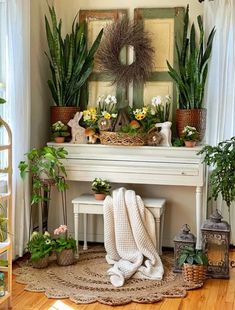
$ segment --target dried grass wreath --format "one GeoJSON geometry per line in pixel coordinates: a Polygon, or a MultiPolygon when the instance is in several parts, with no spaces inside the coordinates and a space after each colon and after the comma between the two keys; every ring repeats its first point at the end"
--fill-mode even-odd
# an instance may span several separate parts
{"type": "Polygon", "coordinates": [[[111,78],[113,84],[116,83],[120,86],[126,86],[133,81],[137,83],[145,82],[149,76],[153,68],[153,62],[154,50],[151,44],[151,41],[148,35],[143,29],[143,27],[140,23],[132,22],[127,19],[122,19],[109,25],[105,30],[104,38],[103,39],[98,50],[96,59],[100,70],[111,78]],[[120,54],[122,49],[129,46],[132,46],[134,50],[134,61],[130,64],[123,64],[120,59],[120,54]]]}

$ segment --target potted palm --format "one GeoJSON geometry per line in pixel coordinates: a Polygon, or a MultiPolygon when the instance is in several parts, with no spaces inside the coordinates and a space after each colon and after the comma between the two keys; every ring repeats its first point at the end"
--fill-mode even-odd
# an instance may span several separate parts
{"type": "Polygon", "coordinates": [[[111,187],[110,183],[106,180],[99,178],[95,178],[92,183],[92,191],[96,192],[95,193],[95,199],[98,200],[104,200],[105,196],[109,194],[110,192],[111,187]]]}
{"type": "Polygon", "coordinates": [[[42,233],[34,231],[31,236],[30,240],[27,245],[29,251],[31,255],[31,258],[32,264],[34,268],[39,268],[39,269],[47,267],[49,262],[49,257],[53,249],[53,242],[48,232],[42,233]]]}
{"type": "Polygon", "coordinates": [[[215,33],[215,29],[213,28],[208,38],[206,45],[204,50],[204,33],[203,24],[201,16],[197,17],[198,26],[200,32],[199,41],[196,40],[196,32],[194,22],[192,25],[190,30],[189,27],[189,6],[187,6],[186,12],[184,18],[184,24],[182,45],[181,49],[177,41],[176,47],[178,62],[178,69],[172,67],[167,60],[168,69],[168,73],[175,82],[178,90],[178,103],[179,107],[176,111],[176,121],[177,133],[179,137],[182,137],[182,131],[184,127],[188,125],[196,128],[199,133],[200,140],[202,139],[205,133],[206,123],[206,109],[203,108],[203,102],[204,92],[208,69],[208,63],[211,54],[213,41],[215,33]],[[188,37],[188,32],[191,35],[188,37]]]}
{"type": "Polygon", "coordinates": [[[54,231],[54,235],[55,235],[59,236],[55,239],[54,250],[56,251],[57,261],[58,265],[65,266],[73,264],[75,261],[75,253],[77,249],[75,239],[70,236],[67,236],[67,226],[65,225],[61,225],[56,229],[54,231]]]}
{"type": "Polygon", "coordinates": [[[180,267],[183,266],[183,273],[184,281],[186,282],[198,284],[203,284],[206,278],[206,274],[208,262],[208,259],[205,253],[204,253],[200,250],[194,249],[193,247],[187,246],[182,251],[179,257],[178,262],[180,267]]]}
{"type": "Polygon", "coordinates": [[[51,125],[58,121],[62,121],[66,125],[79,109],[83,110],[87,103],[87,93],[84,91],[84,97],[81,93],[86,89],[85,85],[89,77],[93,70],[94,62],[94,56],[99,46],[103,34],[103,30],[101,30],[90,49],[89,51],[87,48],[87,39],[85,33],[85,23],[79,25],[75,18],[72,24],[72,28],[71,33],[67,34],[63,39],[62,34],[62,20],[57,21],[56,13],[54,7],[49,6],[49,10],[51,22],[49,22],[45,15],[45,23],[49,54],[46,53],[49,63],[51,71],[51,78],[48,83],[54,102],[55,106],[51,107],[51,125]]]}

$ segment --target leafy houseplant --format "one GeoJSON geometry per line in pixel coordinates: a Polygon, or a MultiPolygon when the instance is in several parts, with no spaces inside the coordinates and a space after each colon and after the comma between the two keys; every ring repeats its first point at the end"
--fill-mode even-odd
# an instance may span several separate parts
{"type": "Polygon", "coordinates": [[[93,182],[92,183],[92,191],[96,192],[95,193],[95,198],[98,200],[102,200],[104,199],[106,195],[110,193],[111,186],[109,182],[106,180],[99,178],[95,178],[93,182]]]}
{"type": "Polygon", "coordinates": [[[58,237],[55,241],[54,250],[56,251],[57,259],[57,263],[60,265],[64,265],[62,266],[73,264],[75,260],[74,255],[77,249],[75,239],[70,236],[68,238],[67,233],[67,226],[65,225],[59,225],[61,226],[54,230],[54,235],[57,235],[58,237]]]}
{"type": "Polygon", "coordinates": [[[179,266],[183,266],[183,272],[184,280],[187,282],[192,282],[198,284],[200,284],[204,282],[206,277],[206,272],[208,263],[208,259],[205,253],[204,253],[200,250],[195,249],[189,246],[187,246],[182,250],[181,255],[180,255],[178,260],[179,266]]]}
{"type": "Polygon", "coordinates": [[[53,249],[53,242],[48,231],[43,234],[39,232],[34,231],[31,236],[31,238],[27,246],[29,251],[31,255],[31,260],[33,264],[33,267],[38,268],[44,268],[48,266],[48,259],[53,249]]]}
{"type": "Polygon", "coordinates": [[[204,146],[198,154],[204,154],[204,161],[208,166],[212,166],[213,169],[209,177],[209,182],[211,186],[212,192],[211,194],[215,201],[217,199],[219,194],[221,194],[222,198],[226,203],[230,212],[230,207],[233,201],[235,201],[235,137],[232,137],[231,139],[220,142],[217,146],[212,146],[208,145],[204,146]]]}
{"type": "Polygon", "coordinates": [[[54,138],[55,142],[59,143],[63,143],[65,139],[66,136],[67,138],[70,134],[68,130],[68,126],[64,124],[61,121],[57,121],[57,122],[53,124],[51,129],[53,138],[54,138]]]}
{"type": "Polygon", "coordinates": [[[181,49],[178,42],[176,42],[176,47],[178,62],[178,70],[172,67],[167,60],[168,69],[168,73],[175,82],[178,90],[178,98],[179,108],[176,112],[176,119],[178,136],[182,136],[182,131],[185,126],[189,125],[197,128],[200,133],[200,138],[202,138],[205,132],[205,126],[206,110],[202,109],[205,85],[208,71],[208,62],[211,54],[213,41],[215,33],[215,29],[213,28],[208,38],[205,49],[203,45],[204,39],[204,33],[203,24],[201,16],[197,17],[198,26],[200,32],[199,41],[196,40],[196,32],[194,22],[192,25],[190,30],[189,27],[189,6],[187,6],[186,12],[184,18],[184,24],[182,45],[181,49]],[[191,35],[188,37],[188,32],[191,35]]]}
{"type": "Polygon", "coordinates": [[[188,126],[184,127],[182,134],[183,133],[182,139],[184,140],[185,146],[190,147],[196,146],[195,145],[199,138],[199,134],[195,127],[188,126]]]}
{"type": "MultiPolygon", "coordinates": [[[[45,23],[47,39],[49,50],[49,55],[46,54],[48,59],[51,71],[51,78],[48,83],[55,105],[59,107],[70,107],[69,116],[57,115],[53,113],[57,113],[57,107],[52,107],[51,112],[51,121],[54,123],[59,120],[66,124],[73,116],[77,112],[79,108],[83,109],[87,102],[82,102],[83,98],[81,98],[82,88],[86,83],[93,70],[94,62],[94,56],[99,46],[103,34],[103,30],[101,30],[90,49],[89,51],[87,48],[87,39],[85,33],[85,24],[83,23],[79,25],[75,18],[72,24],[72,28],[71,33],[67,34],[64,39],[62,36],[62,20],[57,21],[56,13],[54,7],[49,7],[50,19],[50,23],[45,15],[45,23]]],[[[65,109],[63,109],[61,113],[65,113],[65,109]]]]}
{"type": "Polygon", "coordinates": [[[19,163],[20,175],[24,179],[27,174],[32,173],[32,191],[31,204],[37,204],[48,199],[44,197],[43,192],[48,192],[48,184],[52,184],[60,191],[65,191],[67,187],[64,177],[66,176],[66,172],[63,164],[61,160],[65,158],[68,152],[63,148],[55,148],[50,146],[46,146],[38,149],[34,148],[28,153],[26,155],[28,162],[22,161],[19,163]]]}

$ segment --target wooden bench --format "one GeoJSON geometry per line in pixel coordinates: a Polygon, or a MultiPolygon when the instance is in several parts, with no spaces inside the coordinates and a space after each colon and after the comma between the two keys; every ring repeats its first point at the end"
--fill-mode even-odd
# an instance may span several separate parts
{"type": "MultiPolygon", "coordinates": [[[[96,200],[93,195],[84,194],[72,200],[74,216],[74,225],[75,239],[78,247],[79,246],[78,233],[78,226],[79,214],[83,214],[84,218],[84,242],[83,249],[86,250],[88,249],[87,244],[87,214],[103,214],[103,201],[96,200]]],[[[166,200],[159,198],[143,198],[144,203],[146,207],[150,210],[154,217],[156,225],[156,239],[157,243],[156,247],[159,254],[162,254],[162,239],[163,235],[164,217],[165,208],[166,200]]]]}

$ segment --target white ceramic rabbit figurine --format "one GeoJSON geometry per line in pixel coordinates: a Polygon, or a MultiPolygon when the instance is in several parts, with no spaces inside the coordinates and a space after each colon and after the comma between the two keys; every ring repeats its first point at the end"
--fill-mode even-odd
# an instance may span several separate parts
{"type": "Polygon", "coordinates": [[[81,112],[77,112],[74,117],[74,118],[69,121],[68,124],[72,129],[72,139],[70,142],[70,143],[79,144],[86,144],[85,128],[84,128],[79,125],[79,122],[82,117],[83,113],[81,112]]]}
{"type": "Polygon", "coordinates": [[[172,122],[166,121],[168,122],[160,123],[156,123],[155,127],[160,128],[161,128],[160,132],[159,132],[162,137],[162,139],[159,145],[164,146],[172,146],[171,139],[171,129],[172,122]]]}

